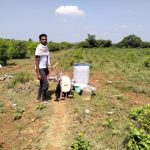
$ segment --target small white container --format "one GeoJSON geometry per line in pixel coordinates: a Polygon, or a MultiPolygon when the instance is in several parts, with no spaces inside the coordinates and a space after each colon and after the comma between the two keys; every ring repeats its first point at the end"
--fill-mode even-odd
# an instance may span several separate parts
{"type": "Polygon", "coordinates": [[[76,83],[80,83],[88,85],[89,81],[89,65],[88,64],[80,63],[76,63],[78,64],[74,64],[73,73],[73,79],[74,79],[76,83]]]}

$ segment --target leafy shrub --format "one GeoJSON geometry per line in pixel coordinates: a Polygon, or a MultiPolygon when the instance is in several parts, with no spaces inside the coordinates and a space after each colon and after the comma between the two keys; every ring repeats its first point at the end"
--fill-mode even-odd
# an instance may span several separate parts
{"type": "Polygon", "coordinates": [[[96,46],[97,44],[96,37],[97,36],[93,35],[88,34],[88,38],[84,40],[90,45],[91,49],[93,47],[98,47],[96,46]]]}
{"type": "Polygon", "coordinates": [[[7,65],[7,61],[9,57],[8,56],[7,51],[7,47],[6,43],[5,43],[2,41],[0,41],[0,64],[5,65],[7,65]]]}
{"type": "Polygon", "coordinates": [[[142,48],[150,48],[150,42],[142,42],[141,47],[142,48]]]}
{"type": "Polygon", "coordinates": [[[150,66],[150,57],[144,61],[144,66],[149,68],[150,66]]]}
{"type": "Polygon", "coordinates": [[[87,41],[83,41],[79,43],[77,47],[80,48],[90,48],[91,47],[89,43],[87,41]]]}
{"type": "Polygon", "coordinates": [[[150,125],[150,105],[148,105],[144,107],[135,108],[131,109],[130,112],[129,116],[131,120],[130,123],[127,128],[128,133],[127,136],[127,146],[129,150],[149,150],[150,146],[150,125]]]}
{"type": "Polygon", "coordinates": [[[26,43],[21,41],[18,41],[14,43],[12,49],[11,47],[11,51],[9,53],[11,58],[18,59],[26,58],[27,51],[27,47],[26,43]]]}
{"type": "Polygon", "coordinates": [[[30,73],[24,72],[19,72],[21,73],[17,73],[13,79],[10,85],[8,86],[11,88],[15,87],[18,83],[25,84],[25,83],[30,81],[34,79],[33,78],[30,73]]]}
{"type": "Polygon", "coordinates": [[[84,138],[82,134],[81,134],[77,137],[76,137],[72,145],[71,146],[72,149],[75,150],[90,150],[90,145],[88,141],[84,138]]]}
{"type": "Polygon", "coordinates": [[[72,47],[74,45],[68,42],[61,42],[60,45],[61,49],[68,49],[72,47]]]}
{"type": "Polygon", "coordinates": [[[48,46],[49,51],[53,52],[58,51],[61,49],[61,45],[58,43],[50,42],[49,41],[48,46]]]}
{"type": "Polygon", "coordinates": [[[78,45],[79,48],[98,48],[107,47],[111,47],[112,46],[112,42],[109,40],[96,40],[96,36],[95,35],[91,35],[89,33],[87,39],[85,39],[85,41],[80,42],[78,45]]]}
{"type": "Polygon", "coordinates": [[[64,42],[58,43],[54,42],[50,42],[49,41],[48,46],[49,51],[53,52],[58,51],[64,49],[68,49],[72,47],[74,45],[68,42],[64,42]]]}
{"type": "Polygon", "coordinates": [[[97,40],[96,43],[96,47],[102,48],[103,47],[111,47],[112,46],[112,42],[109,40],[97,40]]]}
{"type": "Polygon", "coordinates": [[[14,120],[18,120],[21,119],[22,115],[25,110],[20,108],[21,109],[18,108],[15,113],[14,116],[14,120]]]}
{"type": "Polygon", "coordinates": [[[46,106],[42,104],[39,104],[36,108],[36,110],[40,110],[40,111],[46,108],[46,106]]]}
{"type": "Polygon", "coordinates": [[[35,53],[36,48],[38,44],[38,43],[30,41],[30,42],[27,43],[27,53],[30,55],[34,55],[35,53]]]}
{"type": "Polygon", "coordinates": [[[135,35],[130,35],[128,36],[123,38],[123,39],[119,44],[120,47],[132,48],[141,47],[142,41],[143,40],[139,39],[141,38],[135,35]]]}
{"type": "Polygon", "coordinates": [[[104,121],[102,125],[109,128],[114,128],[114,127],[113,123],[111,119],[106,120],[105,123],[104,121]]]}
{"type": "Polygon", "coordinates": [[[0,102],[0,113],[2,114],[6,112],[4,108],[4,104],[0,102]]]}

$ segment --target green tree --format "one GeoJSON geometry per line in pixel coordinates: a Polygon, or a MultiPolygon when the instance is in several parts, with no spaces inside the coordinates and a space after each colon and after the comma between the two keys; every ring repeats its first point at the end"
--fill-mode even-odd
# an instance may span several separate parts
{"type": "Polygon", "coordinates": [[[61,47],[60,43],[50,42],[49,41],[48,46],[49,51],[53,52],[58,51],[62,48],[61,47]]]}
{"type": "Polygon", "coordinates": [[[68,49],[72,47],[74,45],[68,42],[62,42],[60,43],[61,49],[68,49]]]}
{"type": "Polygon", "coordinates": [[[0,64],[5,65],[7,65],[8,56],[7,51],[7,46],[5,42],[1,40],[0,41],[0,64]]]}
{"type": "Polygon", "coordinates": [[[112,46],[112,42],[109,40],[98,40],[95,42],[97,42],[96,46],[97,44],[97,47],[103,48],[101,47],[111,47],[112,46]]]}
{"type": "Polygon", "coordinates": [[[11,53],[11,57],[15,59],[25,58],[27,53],[27,47],[26,43],[21,41],[18,41],[14,43],[14,46],[11,53]]]}
{"type": "Polygon", "coordinates": [[[97,44],[96,37],[97,36],[88,34],[88,38],[84,40],[90,45],[91,49],[92,47],[96,47],[96,42],[97,44]]]}
{"type": "Polygon", "coordinates": [[[37,48],[38,43],[34,42],[30,42],[32,41],[28,42],[27,43],[27,52],[30,56],[31,55],[35,54],[36,46],[37,48]]]}
{"type": "Polygon", "coordinates": [[[119,43],[120,48],[121,47],[132,48],[141,47],[142,42],[141,38],[135,35],[130,35],[126,37],[119,43]]]}

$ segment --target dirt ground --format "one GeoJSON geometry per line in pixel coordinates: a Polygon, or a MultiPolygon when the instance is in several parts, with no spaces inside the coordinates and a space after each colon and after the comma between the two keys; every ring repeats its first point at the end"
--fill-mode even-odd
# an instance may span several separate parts
{"type": "MultiPolygon", "coordinates": [[[[54,101],[55,99],[55,93],[54,95],[55,86],[49,89],[51,95],[51,99],[45,104],[40,103],[36,99],[36,90],[33,90],[32,93],[25,94],[25,93],[22,94],[19,90],[23,87],[19,88],[18,96],[15,89],[5,89],[6,84],[11,81],[1,81],[0,92],[0,102],[2,102],[6,111],[4,114],[0,114],[0,149],[7,150],[33,149],[38,150],[36,149],[49,150],[59,150],[64,149],[66,140],[65,139],[67,131],[68,125],[70,124],[66,106],[67,100],[62,101],[58,102],[54,101]],[[17,106],[13,106],[13,100],[16,99],[15,102],[24,106],[25,107],[25,111],[22,116],[21,120],[14,121],[13,118],[14,113],[17,106]],[[47,109],[43,114],[36,114],[35,109],[39,104],[46,105],[47,109]],[[22,97],[26,95],[26,98],[22,97]],[[17,99],[17,95],[18,97],[19,101],[17,99]]],[[[23,62],[18,64],[12,65],[4,68],[0,70],[1,77],[5,75],[5,74],[10,75],[14,74],[21,71],[27,70],[31,70],[31,73],[35,76],[34,70],[32,66],[33,61],[23,60],[23,62]],[[23,64],[26,66],[22,69],[23,64]]],[[[56,84],[50,81],[50,85],[54,85],[56,84]]],[[[34,82],[36,85],[36,77],[34,82]]]]}
{"type": "MultiPolygon", "coordinates": [[[[72,106],[68,107],[68,103],[70,99],[58,102],[54,101],[56,96],[51,92],[55,90],[55,84],[50,82],[50,88],[51,100],[47,103],[42,105],[46,105],[46,109],[38,114],[36,111],[36,107],[40,104],[36,99],[36,90],[35,85],[30,85],[31,87],[31,92],[27,93],[16,93],[16,89],[8,89],[5,87],[9,81],[0,81],[0,100],[4,105],[6,113],[0,115],[0,150],[63,150],[68,149],[69,133],[70,126],[73,122],[71,117],[68,112],[70,111],[72,106]],[[21,104],[25,107],[25,111],[23,114],[21,119],[16,121],[13,120],[13,116],[15,112],[16,106],[12,105],[13,100],[19,104],[21,104]],[[32,92],[32,86],[34,87],[32,92]]],[[[35,76],[33,60],[28,61],[28,60],[19,61],[15,61],[16,64],[6,67],[0,70],[0,74],[2,77],[5,73],[9,75],[20,71],[29,70],[33,76],[35,76]]],[[[150,101],[150,99],[140,94],[136,94],[132,92],[126,92],[125,94],[128,99],[128,103],[132,105],[139,105],[148,104],[150,101]]],[[[108,77],[104,74],[97,72],[92,77],[90,83],[98,89],[106,88],[106,84],[108,77]]],[[[34,78],[34,82],[30,84],[36,83],[36,78],[34,78]]],[[[120,76],[120,81],[122,78],[120,76]]]]}

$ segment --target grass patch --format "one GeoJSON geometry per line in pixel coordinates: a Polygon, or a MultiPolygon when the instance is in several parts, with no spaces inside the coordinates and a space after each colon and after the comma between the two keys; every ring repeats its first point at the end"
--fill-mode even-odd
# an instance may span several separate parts
{"type": "Polygon", "coordinates": [[[26,72],[20,72],[16,74],[9,85],[8,84],[8,88],[14,88],[17,84],[22,83],[20,84],[25,84],[25,83],[30,81],[34,79],[33,78],[31,74],[26,72]]]}

